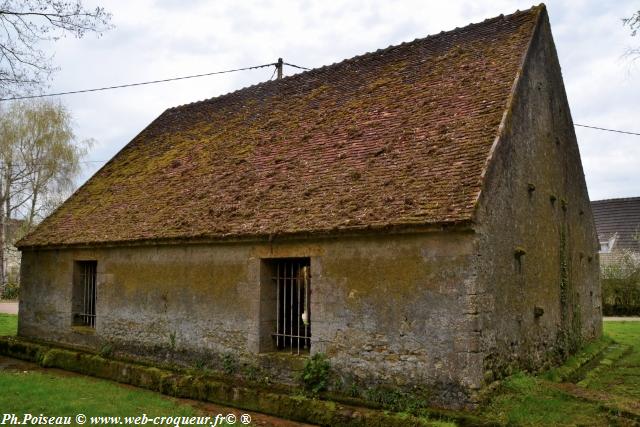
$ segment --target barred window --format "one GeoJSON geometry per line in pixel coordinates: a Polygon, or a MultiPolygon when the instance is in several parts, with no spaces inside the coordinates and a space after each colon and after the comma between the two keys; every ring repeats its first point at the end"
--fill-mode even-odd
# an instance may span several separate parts
{"type": "Polygon", "coordinates": [[[95,328],[96,316],[96,281],[97,261],[76,261],[74,267],[73,294],[72,299],[73,321],[73,325],[78,326],[85,326],[95,328]]]}
{"type": "Polygon", "coordinates": [[[271,280],[272,284],[275,288],[275,307],[271,307],[275,312],[275,329],[272,334],[277,350],[289,350],[298,354],[309,351],[311,342],[311,317],[309,299],[310,301],[311,287],[310,258],[287,258],[270,260],[271,280]]]}

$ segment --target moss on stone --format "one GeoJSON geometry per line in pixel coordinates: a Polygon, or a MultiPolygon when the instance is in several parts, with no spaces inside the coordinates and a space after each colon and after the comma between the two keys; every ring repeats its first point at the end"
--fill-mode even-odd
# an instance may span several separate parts
{"type": "Polygon", "coordinates": [[[40,363],[49,348],[43,345],[9,337],[0,337],[0,354],[25,360],[36,363],[40,363]]]}
{"type": "Polygon", "coordinates": [[[129,384],[177,397],[202,400],[249,410],[254,410],[303,422],[329,426],[337,425],[359,427],[380,425],[398,427],[439,425],[425,416],[416,416],[403,413],[390,413],[369,408],[344,405],[336,402],[292,394],[285,394],[258,387],[253,387],[224,382],[201,375],[185,374],[139,364],[110,359],[89,353],[62,348],[45,346],[20,339],[0,338],[0,354],[31,361],[40,360],[42,367],[65,369],[74,372],[129,384]]]}

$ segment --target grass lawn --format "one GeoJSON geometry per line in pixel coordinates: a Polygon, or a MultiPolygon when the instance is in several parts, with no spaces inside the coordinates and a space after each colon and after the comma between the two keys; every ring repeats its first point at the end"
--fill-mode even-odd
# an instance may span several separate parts
{"type": "Polygon", "coordinates": [[[198,415],[195,409],[146,390],[125,387],[111,382],[88,377],[74,376],[61,376],[60,374],[35,371],[0,371],[0,408],[6,413],[22,414],[27,413],[38,414],[42,413],[49,416],[61,416],[82,413],[88,416],[109,415],[129,416],[146,414],[150,416],[164,415],[169,416],[177,416],[198,415]]]}
{"type": "MultiPolygon", "coordinates": [[[[617,425],[618,420],[613,419],[599,404],[579,399],[565,392],[562,388],[540,376],[536,377],[520,373],[505,380],[493,400],[482,411],[482,416],[502,424],[528,426],[552,425],[563,426],[583,425],[600,426],[617,425]]],[[[606,369],[602,369],[588,382],[587,389],[611,402],[626,400],[640,400],[640,322],[604,322],[604,332],[618,343],[633,346],[631,351],[606,369]]],[[[635,425],[630,422],[621,425],[635,425]]]]}
{"type": "Polygon", "coordinates": [[[8,314],[0,313],[0,336],[16,335],[17,331],[17,315],[8,314]]]}
{"type": "Polygon", "coordinates": [[[551,387],[548,381],[538,378],[523,374],[517,374],[504,381],[499,393],[483,411],[483,417],[508,425],[529,426],[556,425],[556,426],[595,425],[607,426],[611,423],[597,405],[577,399],[551,387]]]}
{"type": "Polygon", "coordinates": [[[621,344],[625,344],[633,347],[632,351],[627,355],[616,362],[614,366],[610,369],[606,370],[590,381],[587,387],[591,389],[606,391],[612,394],[633,399],[640,402],[640,322],[604,322],[605,332],[617,342],[621,344]]]}

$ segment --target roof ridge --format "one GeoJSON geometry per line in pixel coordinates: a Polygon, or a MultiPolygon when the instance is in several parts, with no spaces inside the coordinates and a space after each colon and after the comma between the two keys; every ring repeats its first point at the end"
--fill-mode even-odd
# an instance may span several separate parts
{"type": "Polygon", "coordinates": [[[179,109],[184,107],[197,105],[232,96],[245,91],[254,90],[260,87],[272,85],[279,85],[285,82],[290,82],[302,76],[307,76],[325,71],[330,68],[340,66],[348,63],[357,61],[390,52],[397,48],[404,47],[440,37],[450,36],[454,34],[496,21],[540,10],[541,9],[546,9],[544,2],[521,11],[518,9],[514,12],[506,15],[502,14],[491,18],[487,18],[480,22],[473,22],[461,27],[456,27],[452,30],[442,31],[409,41],[405,41],[398,44],[392,45],[372,51],[367,52],[335,62],[311,69],[275,80],[270,80],[253,84],[222,94],[200,100],[177,105],[166,109],[165,111],[169,111],[179,109]]]}
{"type": "Polygon", "coordinates": [[[633,197],[611,198],[609,199],[592,200],[591,203],[609,202],[620,201],[636,201],[636,200],[640,201],[640,196],[635,196],[633,197]]]}

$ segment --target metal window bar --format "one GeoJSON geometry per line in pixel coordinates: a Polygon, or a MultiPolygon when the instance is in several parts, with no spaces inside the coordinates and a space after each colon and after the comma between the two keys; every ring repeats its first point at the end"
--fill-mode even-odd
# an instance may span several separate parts
{"type": "Polygon", "coordinates": [[[277,261],[274,269],[275,275],[272,279],[276,288],[276,331],[271,335],[275,338],[277,350],[289,350],[293,353],[299,354],[303,351],[309,351],[311,334],[310,323],[310,306],[309,302],[310,288],[310,271],[308,258],[301,260],[281,260],[277,261]]]}
{"type": "MultiPolygon", "coordinates": [[[[276,266],[276,278],[274,278],[276,287],[276,294],[277,292],[276,299],[276,334],[280,331],[280,284],[277,277],[280,277],[280,266],[279,262],[276,266]]],[[[276,343],[276,348],[280,349],[280,339],[281,339],[280,335],[276,335],[276,343]]]]}
{"type": "Polygon", "coordinates": [[[82,311],[76,314],[80,325],[95,328],[96,316],[96,268],[97,266],[95,261],[79,262],[80,273],[79,284],[81,287],[83,297],[82,306],[82,311]]]}

